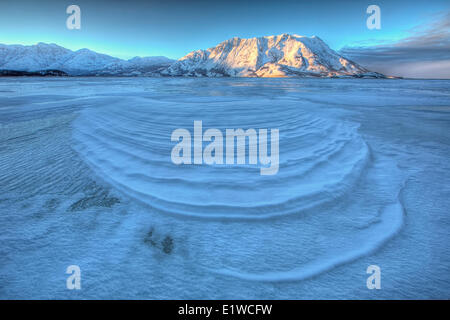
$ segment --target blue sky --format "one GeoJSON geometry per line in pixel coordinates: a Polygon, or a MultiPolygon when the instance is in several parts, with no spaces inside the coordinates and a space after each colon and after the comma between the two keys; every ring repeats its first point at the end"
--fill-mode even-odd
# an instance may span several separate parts
{"type": "MultiPolygon", "coordinates": [[[[84,48],[126,59],[136,56],[150,56],[161,55],[176,59],[194,50],[208,48],[235,36],[243,38],[288,33],[310,36],[315,35],[320,36],[332,49],[339,50],[345,47],[372,47],[381,43],[394,45],[411,36],[418,30],[426,29],[427,25],[436,24],[436,20],[449,18],[444,14],[450,12],[450,0],[380,1],[337,0],[325,1],[279,0],[275,1],[251,0],[206,1],[202,0],[130,0],[126,1],[110,0],[89,1],[85,0],[42,0],[38,1],[26,0],[1,0],[0,5],[0,43],[11,44],[34,44],[38,42],[54,43],[73,50],[84,48]],[[68,30],[65,23],[67,18],[66,9],[71,3],[81,7],[81,30],[68,30]],[[369,30],[366,26],[367,13],[366,8],[371,4],[377,4],[381,9],[381,30],[369,30]]],[[[358,54],[354,51],[348,53],[353,55],[358,63],[358,54]]]]}
{"type": "Polygon", "coordinates": [[[123,58],[129,58],[134,56],[163,55],[173,58],[179,58],[192,50],[211,47],[224,40],[234,37],[250,37],[286,33],[294,33],[307,36],[318,35],[335,50],[361,41],[396,40],[407,35],[408,30],[433,18],[435,13],[449,11],[450,1],[431,0],[425,1],[375,1],[381,8],[382,18],[382,30],[368,30],[365,23],[367,16],[366,9],[369,4],[375,4],[374,1],[286,1],[282,0],[274,1],[205,1],[201,0],[129,1],[42,0],[38,1],[5,0],[0,2],[0,43],[33,44],[39,42],[52,42],[71,49],[87,48],[123,58]],[[70,3],[80,5],[82,16],[82,30],[67,30],[65,23],[67,16],[65,10],[70,3]]]}

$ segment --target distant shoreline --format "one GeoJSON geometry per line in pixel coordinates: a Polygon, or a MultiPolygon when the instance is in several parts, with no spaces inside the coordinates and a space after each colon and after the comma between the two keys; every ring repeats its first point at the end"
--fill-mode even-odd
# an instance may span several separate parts
{"type": "MultiPolygon", "coordinates": [[[[409,78],[395,77],[387,77],[383,78],[379,77],[367,77],[355,75],[343,76],[329,76],[331,77],[323,76],[287,76],[255,77],[235,77],[231,76],[215,77],[211,77],[203,76],[205,77],[175,75],[145,76],[139,75],[134,76],[128,75],[107,75],[88,74],[72,75],[60,70],[56,70],[51,70],[26,71],[18,70],[0,70],[0,77],[70,77],[74,78],[85,77],[94,78],[92,77],[103,78],[161,78],[197,78],[201,79],[208,78],[234,78],[238,79],[247,78],[265,78],[288,79],[407,79],[409,78]]],[[[419,80],[446,80],[444,79],[416,79],[419,80]]]]}

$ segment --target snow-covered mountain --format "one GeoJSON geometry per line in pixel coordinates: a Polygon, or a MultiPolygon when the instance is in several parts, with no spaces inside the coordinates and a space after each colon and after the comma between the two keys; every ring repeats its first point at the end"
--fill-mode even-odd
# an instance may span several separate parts
{"type": "Polygon", "coordinates": [[[82,49],[75,51],[70,50],[54,44],[37,43],[39,44],[29,46],[17,45],[8,45],[0,44],[0,70],[12,70],[33,72],[44,70],[60,70],[72,75],[150,75],[157,73],[166,68],[174,61],[165,57],[148,57],[142,58],[138,57],[128,60],[124,60],[95,52],[88,49],[82,49]]]}
{"type": "Polygon", "coordinates": [[[0,69],[16,70],[23,71],[29,71],[29,72],[46,69],[50,69],[50,66],[57,63],[64,57],[70,56],[72,51],[56,45],[54,44],[49,44],[39,43],[36,45],[29,46],[17,45],[8,45],[0,44],[0,69]]]}
{"type": "Polygon", "coordinates": [[[132,76],[137,75],[146,75],[159,76],[163,70],[164,70],[173,63],[176,61],[163,56],[154,56],[152,57],[135,57],[129,60],[120,60],[119,62],[115,62],[108,65],[100,71],[97,72],[97,74],[102,75],[128,75],[132,76]]]}
{"type": "Polygon", "coordinates": [[[303,76],[328,77],[386,77],[381,74],[369,71],[361,66],[347,59],[328,47],[326,43],[317,36],[309,37],[295,35],[283,34],[281,35],[246,39],[236,38],[225,41],[210,49],[193,51],[177,61],[164,57],[136,57],[129,60],[124,60],[85,49],[73,51],[54,44],[39,43],[31,46],[0,44],[0,70],[13,71],[40,72],[47,70],[62,71],[70,75],[90,75],[137,76],[141,75],[154,76],[207,76],[268,77],[303,76]]]}
{"type": "Polygon", "coordinates": [[[181,76],[226,76],[249,77],[274,77],[297,76],[340,77],[344,76],[369,77],[385,77],[379,73],[371,72],[357,64],[347,59],[328,47],[326,43],[317,36],[309,37],[295,35],[283,34],[281,35],[246,39],[234,38],[227,40],[212,48],[194,51],[188,54],[163,71],[164,75],[181,76]]]}

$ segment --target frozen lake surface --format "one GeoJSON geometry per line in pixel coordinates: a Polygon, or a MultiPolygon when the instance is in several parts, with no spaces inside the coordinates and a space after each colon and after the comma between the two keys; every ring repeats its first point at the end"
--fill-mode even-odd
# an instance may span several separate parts
{"type": "Polygon", "coordinates": [[[83,78],[1,78],[0,83],[0,298],[126,298],[161,299],[311,299],[450,298],[450,81],[419,80],[292,79],[83,78]],[[203,121],[203,129],[276,128],[280,133],[280,163],[277,175],[259,175],[259,167],[252,165],[174,165],[171,160],[171,133],[179,127],[193,131],[194,120],[203,121]],[[67,290],[65,270],[70,264],[81,267],[81,290],[67,290]],[[378,265],[381,269],[381,290],[369,290],[366,286],[368,265],[378,265]]]}

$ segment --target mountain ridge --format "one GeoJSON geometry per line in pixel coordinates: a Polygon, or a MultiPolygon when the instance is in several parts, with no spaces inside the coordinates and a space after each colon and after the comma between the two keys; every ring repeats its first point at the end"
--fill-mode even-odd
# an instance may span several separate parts
{"type": "Polygon", "coordinates": [[[40,42],[34,45],[10,45],[0,44],[0,69],[27,72],[41,72],[47,70],[59,70],[70,75],[158,75],[160,71],[176,61],[165,57],[137,57],[127,60],[120,59],[85,48],[73,51],[53,43],[48,44],[40,42]]]}
{"type": "Polygon", "coordinates": [[[174,76],[188,76],[199,77],[203,76],[214,77],[226,76],[245,77],[286,77],[290,76],[337,77],[367,77],[382,78],[386,76],[375,72],[371,72],[358,64],[344,57],[332,49],[320,38],[316,36],[309,37],[289,34],[267,36],[244,39],[236,37],[226,40],[209,49],[192,51],[164,70],[163,74],[174,76]]]}
{"type": "Polygon", "coordinates": [[[309,37],[292,34],[277,35],[249,38],[242,38],[236,37],[226,40],[211,48],[192,51],[178,60],[173,60],[162,56],[148,57],[136,57],[126,60],[99,53],[85,48],[74,51],[65,48],[53,43],[48,44],[40,42],[35,45],[10,45],[0,44],[0,70],[13,71],[45,73],[45,70],[55,70],[67,75],[78,76],[174,76],[197,77],[345,77],[372,78],[387,78],[378,72],[372,72],[334,51],[320,38],[316,36],[309,37]]]}

